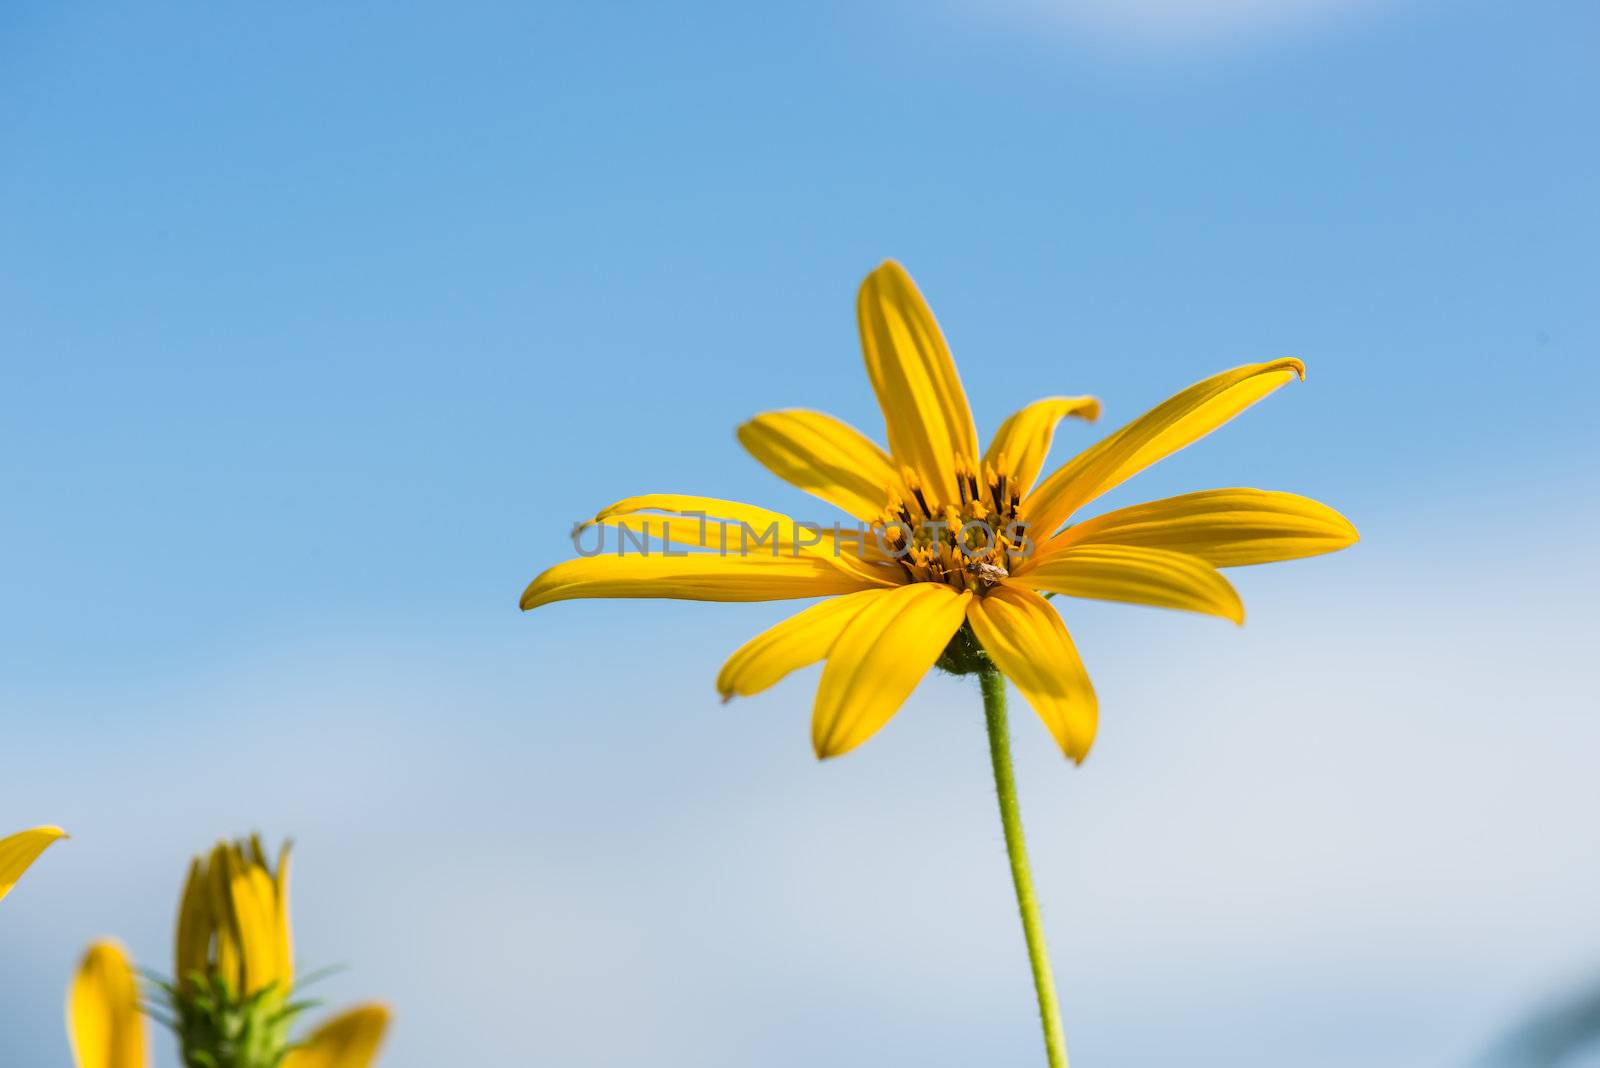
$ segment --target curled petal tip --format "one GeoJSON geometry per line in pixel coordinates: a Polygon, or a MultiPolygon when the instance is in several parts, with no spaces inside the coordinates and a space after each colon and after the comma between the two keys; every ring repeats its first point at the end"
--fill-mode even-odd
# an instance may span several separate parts
{"type": "Polygon", "coordinates": [[[813,738],[813,750],[815,758],[820,762],[832,760],[841,756],[850,751],[853,746],[843,745],[836,738],[813,738]]]}
{"type": "Polygon", "coordinates": [[[6,897],[21,876],[38,858],[47,849],[66,834],[61,828],[46,824],[9,835],[0,836],[0,898],[6,897]]]}

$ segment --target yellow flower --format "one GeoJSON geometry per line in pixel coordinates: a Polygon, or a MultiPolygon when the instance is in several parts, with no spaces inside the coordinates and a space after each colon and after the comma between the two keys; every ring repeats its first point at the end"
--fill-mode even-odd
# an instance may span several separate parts
{"type": "Polygon", "coordinates": [[[180,905],[175,941],[175,981],[182,992],[193,989],[197,978],[224,978],[234,991],[246,996],[274,987],[285,993],[293,982],[292,936],[288,911],[289,846],[286,841],[280,850],[275,874],[268,863],[258,836],[245,843],[218,843],[207,858],[194,859],[180,905]]]}
{"type": "Polygon", "coordinates": [[[1305,371],[1299,360],[1286,358],[1231,369],[1187,388],[1039,480],[1056,426],[1064,417],[1097,418],[1100,404],[1091,397],[1048,397],[1008,417],[982,452],[967,400],[941,330],[911,279],[897,263],[887,261],[863,281],[856,309],[867,371],[887,424],[888,451],[830,415],[798,408],[761,414],[738,429],[740,443],[773,473],[855,517],[857,527],[815,528],[761,508],[711,498],[658,494],[629,498],[601,511],[589,525],[634,546],[669,540],[683,552],[599,552],[552,567],[532,581],[520,602],[524,609],[577,597],[661,597],[734,602],[831,596],[756,637],[732,655],[716,681],[723,698],[760,692],[794,670],[824,660],[811,729],[816,754],[824,759],[853,750],[885,724],[932,665],[958,665],[972,645],[1021,690],[1068,757],[1081,762],[1095,737],[1098,702],[1063,620],[1043,593],[1186,609],[1243,622],[1241,599],[1218,568],[1292,559],[1341,549],[1358,540],[1353,526],[1333,509],[1298,495],[1252,489],[1220,489],[1158,500],[1069,525],[1079,510],[1149,466],[1200,438],[1305,371]]]}
{"type": "MultiPolygon", "coordinates": [[[[165,989],[186,1063],[231,1068],[363,1068],[372,1064],[389,1022],[388,1008],[375,1004],[361,1005],[332,1018],[300,1042],[291,1041],[289,1030],[302,1008],[286,1002],[295,984],[288,902],[288,845],[281,848],[274,871],[257,836],[244,843],[221,843],[192,863],[180,904],[175,943],[175,978],[165,989]]],[[[125,951],[112,941],[94,943],[83,959],[69,993],[66,1019],[78,1068],[148,1068],[148,1042],[135,975],[125,951]]]]}
{"type": "Polygon", "coordinates": [[[67,835],[61,828],[53,826],[41,826],[20,832],[0,839],[0,899],[4,899],[11,891],[21,876],[46,848],[67,835]]]}

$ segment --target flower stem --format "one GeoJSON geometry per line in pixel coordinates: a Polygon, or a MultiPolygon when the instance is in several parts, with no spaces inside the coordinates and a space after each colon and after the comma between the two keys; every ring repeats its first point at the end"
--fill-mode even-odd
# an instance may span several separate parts
{"type": "Polygon", "coordinates": [[[1008,736],[1004,677],[989,667],[980,673],[980,677],[992,764],[1006,846],[1036,991],[1048,1060],[1050,1068],[1068,1068],[1066,1044],[1054,981],[1045,941],[1040,913],[1027,857],[1008,736]]]}

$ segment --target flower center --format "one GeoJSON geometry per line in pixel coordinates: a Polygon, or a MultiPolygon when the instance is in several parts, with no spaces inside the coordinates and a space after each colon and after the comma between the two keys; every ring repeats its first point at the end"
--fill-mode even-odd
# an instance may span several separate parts
{"type": "Polygon", "coordinates": [[[1007,577],[1030,548],[1021,512],[1021,488],[1008,473],[1002,456],[998,469],[986,463],[981,469],[962,461],[957,467],[958,501],[945,501],[930,493],[911,470],[903,471],[904,494],[892,490],[885,510],[873,524],[880,545],[902,566],[913,581],[938,582],[983,594],[1007,577]]]}

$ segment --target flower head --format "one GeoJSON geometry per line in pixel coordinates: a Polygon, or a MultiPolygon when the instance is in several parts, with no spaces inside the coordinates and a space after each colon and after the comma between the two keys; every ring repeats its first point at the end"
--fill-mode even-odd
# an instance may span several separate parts
{"type": "Polygon", "coordinates": [[[1068,757],[1081,762],[1097,733],[1097,704],[1091,683],[1061,617],[1045,596],[1056,594],[1191,610],[1243,622],[1241,599],[1218,568],[1290,559],[1337,550],[1358,540],[1354,528],[1332,508],[1293,494],[1252,489],[1221,489],[1168,498],[1072,523],[1079,510],[1152,464],[1199,439],[1281,386],[1305,376],[1300,360],[1284,358],[1228,370],[1187,388],[1039,480],[1056,428],[1064,418],[1096,419],[1101,405],[1091,396],[1055,396],[1033,402],[1004,421],[981,452],[970,408],[941,330],[909,276],[897,263],[886,262],[863,281],[856,309],[867,373],[885,418],[888,450],[831,416],[799,408],[765,413],[738,428],[740,443],[773,473],[854,517],[855,528],[800,523],[779,513],[715,498],[659,494],[628,498],[601,511],[588,526],[615,531],[619,547],[653,538],[686,551],[595,554],[555,566],[534,579],[522,596],[523,609],[577,597],[651,597],[743,601],[829,597],[754,638],[731,656],[716,681],[723,698],[760,692],[797,668],[824,661],[811,724],[818,757],[847,753],[881,728],[935,663],[960,671],[991,664],[1021,690],[1068,757]]]}
{"type": "Polygon", "coordinates": [[[285,842],[279,852],[275,871],[267,859],[257,835],[245,842],[217,844],[208,855],[193,859],[181,901],[175,937],[175,980],[181,990],[191,990],[199,981],[222,980],[245,997],[273,987],[285,993],[293,982],[292,936],[288,906],[289,844],[285,842]]]}
{"type": "MultiPolygon", "coordinates": [[[[295,989],[288,901],[288,846],[281,849],[274,867],[257,837],[236,843],[223,842],[192,862],[181,900],[175,942],[175,979],[170,983],[159,983],[186,1068],[365,1068],[374,1062],[389,1020],[386,1006],[363,1004],[331,1018],[299,1041],[290,1032],[309,1003],[288,1000],[295,989]]],[[[89,947],[68,994],[67,1023],[78,1068],[149,1068],[148,1040],[138,985],[126,952],[116,942],[102,941],[89,947]]]]}

